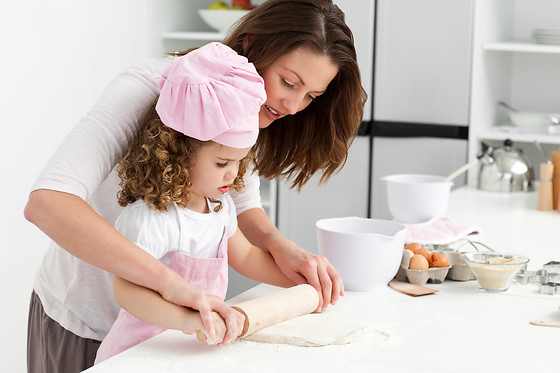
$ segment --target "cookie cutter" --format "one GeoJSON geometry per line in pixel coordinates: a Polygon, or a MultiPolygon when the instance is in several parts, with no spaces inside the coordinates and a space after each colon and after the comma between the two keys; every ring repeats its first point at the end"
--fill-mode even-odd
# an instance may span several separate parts
{"type": "Polygon", "coordinates": [[[539,292],[543,294],[547,294],[551,295],[560,294],[560,262],[556,261],[551,261],[543,265],[543,269],[536,271],[529,271],[525,269],[522,269],[515,275],[514,280],[517,284],[539,284],[539,292]]]}

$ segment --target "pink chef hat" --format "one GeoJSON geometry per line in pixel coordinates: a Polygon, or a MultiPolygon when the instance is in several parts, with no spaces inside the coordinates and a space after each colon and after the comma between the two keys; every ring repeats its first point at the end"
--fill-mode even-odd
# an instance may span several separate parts
{"type": "Polygon", "coordinates": [[[258,136],[259,124],[258,116],[261,105],[267,100],[263,81],[253,64],[224,44],[214,42],[197,49],[172,61],[163,73],[159,87],[161,92],[155,109],[165,125],[188,136],[204,141],[210,140],[233,148],[245,148],[253,146],[258,136]]]}

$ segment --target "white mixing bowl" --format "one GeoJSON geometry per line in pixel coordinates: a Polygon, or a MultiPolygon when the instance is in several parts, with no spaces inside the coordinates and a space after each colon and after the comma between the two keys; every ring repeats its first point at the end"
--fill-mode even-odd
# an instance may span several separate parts
{"type": "Polygon", "coordinates": [[[387,201],[389,210],[394,219],[399,222],[407,224],[415,224],[427,222],[431,220],[445,215],[447,209],[451,188],[454,182],[443,182],[444,177],[440,176],[419,174],[399,174],[382,177],[381,180],[386,181],[387,189],[387,201]]]}
{"type": "Polygon", "coordinates": [[[343,280],[345,289],[349,291],[375,291],[385,288],[390,280],[395,276],[401,262],[405,237],[406,227],[402,224],[385,220],[372,219],[353,217],[345,217],[319,220],[316,224],[319,254],[327,258],[339,272],[343,280]]]}

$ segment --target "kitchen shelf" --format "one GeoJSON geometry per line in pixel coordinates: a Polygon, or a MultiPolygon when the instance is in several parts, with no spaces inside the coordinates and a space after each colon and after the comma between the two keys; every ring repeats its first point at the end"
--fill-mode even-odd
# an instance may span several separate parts
{"type": "Polygon", "coordinates": [[[216,41],[220,41],[224,39],[226,34],[217,32],[203,32],[186,31],[182,32],[166,32],[162,34],[162,38],[166,40],[199,40],[216,41]]]}
{"type": "Polygon", "coordinates": [[[539,129],[527,129],[511,126],[498,126],[482,130],[477,133],[477,137],[481,140],[497,140],[502,141],[507,138],[515,142],[533,143],[537,141],[544,144],[560,144],[560,133],[552,134],[548,132],[546,127],[539,129]]]}
{"type": "Polygon", "coordinates": [[[537,53],[560,54],[560,45],[536,44],[537,43],[508,41],[509,42],[492,42],[483,44],[483,49],[487,51],[508,52],[537,53]]]}

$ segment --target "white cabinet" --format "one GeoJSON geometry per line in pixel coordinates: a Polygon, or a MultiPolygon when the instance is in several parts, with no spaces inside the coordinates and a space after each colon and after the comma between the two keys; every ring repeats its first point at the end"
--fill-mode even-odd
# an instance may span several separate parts
{"type": "Polygon", "coordinates": [[[263,208],[269,217],[272,223],[276,225],[277,209],[277,186],[278,184],[276,180],[268,180],[261,176],[260,179],[260,185],[261,203],[263,208]]]}
{"type": "Polygon", "coordinates": [[[378,121],[388,121],[468,126],[472,32],[473,0],[377,0],[377,13],[374,93],[374,118],[378,121]]]}
{"type": "MultiPolygon", "coordinates": [[[[556,0],[476,0],[473,45],[473,62],[469,140],[469,157],[473,158],[479,150],[480,140],[500,142],[507,138],[512,139],[517,146],[521,147],[529,154],[536,155],[531,159],[535,165],[542,160],[534,145],[535,140],[539,141],[547,151],[558,148],[560,141],[560,135],[547,134],[546,127],[537,131],[510,127],[504,110],[497,106],[497,101],[503,101],[523,111],[560,112],[560,45],[546,45],[536,44],[531,37],[533,28],[545,28],[560,29],[560,2],[556,0]]],[[[469,174],[469,185],[476,185],[477,172],[475,168],[469,174]]]]}
{"type": "Polygon", "coordinates": [[[341,171],[330,179],[327,184],[319,185],[320,175],[315,175],[302,189],[300,193],[289,188],[289,182],[281,181],[278,185],[278,219],[277,224],[280,231],[289,239],[295,241],[299,246],[317,254],[316,231],[315,222],[320,219],[334,217],[350,216],[367,217],[368,209],[369,161],[370,138],[358,136],[350,148],[348,161],[341,171]]]}
{"type": "Polygon", "coordinates": [[[374,35],[375,5],[375,0],[332,0],[345,14],[345,21],[352,31],[357,54],[357,61],[360,69],[362,85],[368,96],[364,109],[363,120],[368,121],[372,120],[373,83],[374,43],[371,37],[374,35]]]}

